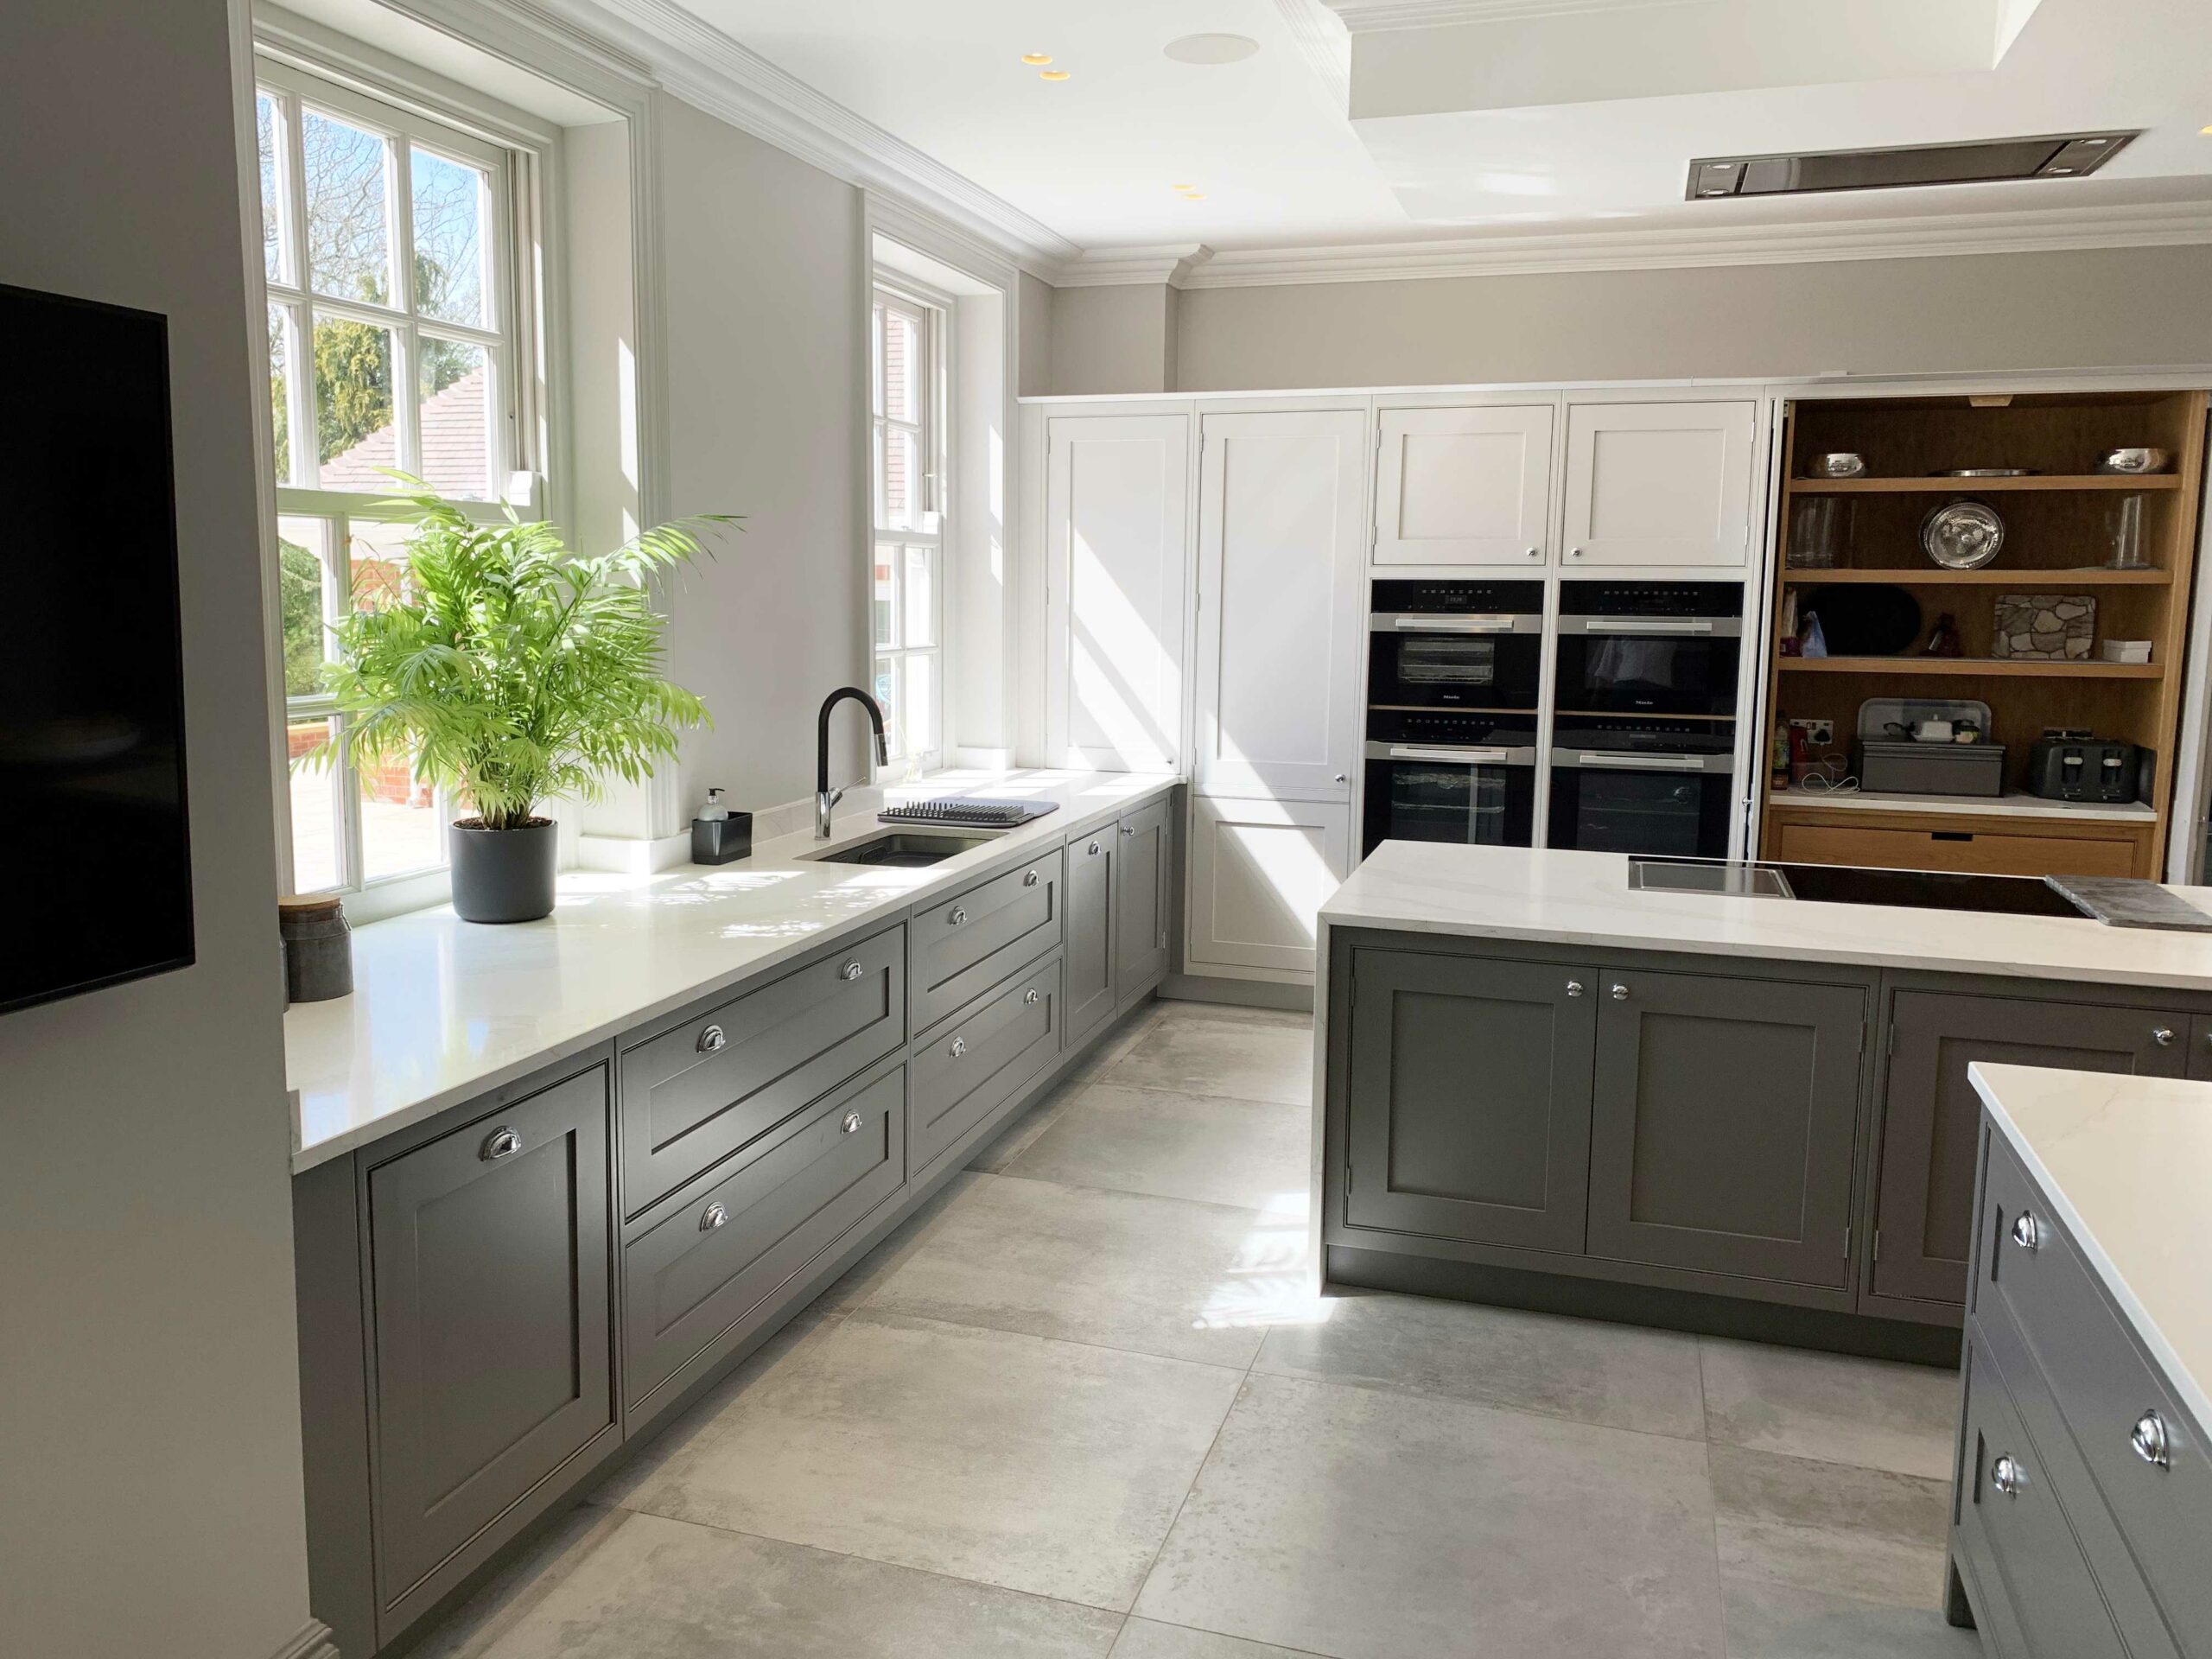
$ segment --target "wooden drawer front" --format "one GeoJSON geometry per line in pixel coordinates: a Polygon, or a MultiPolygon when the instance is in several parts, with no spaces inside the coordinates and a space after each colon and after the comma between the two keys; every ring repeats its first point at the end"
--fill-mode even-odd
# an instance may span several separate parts
{"type": "Polygon", "coordinates": [[[2180,1409],[2099,1288],[2075,1245],[2002,1141],[1992,1136],[1982,1216],[1986,1230],[1976,1311],[1995,1331],[2005,1319],[2049,1388],[2058,1411],[2182,1648],[2193,1659],[2212,1655],[2212,1580],[2206,1574],[2207,1540],[2212,1540],[2212,1465],[2202,1433],[2180,1409]],[[2133,1438],[2152,1414],[2166,1443],[2164,1466],[2138,1453],[2133,1438]]]}
{"type": "Polygon", "coordinates": [[[374,1363],[375,1480],[380,1602],[386,1609],[613,1423],[607,1076],[602,1065],[372,1168],[366,1178],[374,1363]]]}
{"type": "Polygon", "coordinates": [[[2133,874],[2136,849],[2133,838],[2035,835],[1988,831],[1905,830],[1783,822],[1778,826],[1774,856],[1777,861],[2037,876],[2053,874],[2128,875],[2133,874]]]}
{"type": "Polygon", "coordinates": [[[812,1100],[899,1048],[905,1039],[905,929],[896,925],[731,1000],[626,1052],[621,1058],[621,1105],[626,1214],[634,1217],[689,1180],[756,1140],[812,1100]]]}
{"type": "Polygon", "coordinates": [[[2033,1659],[2128,1659],[2128,1653],[2074,1533],[2046,1466],[2012,1408],[2000,1369],[1982,1345],[1972,1344],[1967,1350],[1961,1452],[1955,1514],[1985,1599],[2003,1599],[1993,1617],[1999,1653],[2018,1652],[2033,1659]]]}
{"type": "Polygon", "coordinates": [[[1061,1046],[1061,962],[1056,957],[1025,975],[1009,981],[914,1051],[911,1135],[912,1168],[920,1172],[969,1129],[1015,1095],[1056,1057],[1061,1046]]]}
{"type": "Polygon", "coordinates": [[[640,1223],[624,1251],[626,1395],[632,1409],[677,1370],[899,1190],[905,1178],[906,1076],[903,1066],[834,1100],[737,1172],[676,1197],[640,1223]]]}
{"type": "Polygon", "coordinates": [[[918,1033],[953,1014],[997,982],[1061,942],[1063,853],[1057,847],[1031,861],[916,913],[912,918],[912,1027],[918,1033]]]}

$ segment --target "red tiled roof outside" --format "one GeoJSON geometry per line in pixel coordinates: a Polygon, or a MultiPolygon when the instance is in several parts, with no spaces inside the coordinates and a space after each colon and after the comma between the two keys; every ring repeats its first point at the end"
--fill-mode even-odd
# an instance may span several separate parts
{"type": "MultiPolygon", "coordinates": [[[[486,373],[480,365],[462,375],[421,405],[419,416],[421,457],[419,475],[441,494],[479,500],[487,495],[486,373]]],[[[396,466],[396,427],[389,423],[321,465],[319,475],[321,488],[356,493],[385,494],[397,487],[385,469],[396,466]]]]}

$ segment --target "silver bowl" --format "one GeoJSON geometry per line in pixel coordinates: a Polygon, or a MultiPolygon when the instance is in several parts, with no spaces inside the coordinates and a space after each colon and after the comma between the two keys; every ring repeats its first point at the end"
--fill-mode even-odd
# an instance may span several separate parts
{"type": "Polygon", "coordinates": [[[2171,462],[2169,452],[2156,447],[2128,447],[2111,449],[2101,455],[2094,470],[2100,474],[2137,475],[2163,473],[2171,462]]]}
{"type": "Polygon", "coordinates": [[[1938,567],[1956,570],[1975,569],[1991,563],[2002,548],[2005,527],[1995,511],[1982,502],[1963,499],[1933,508],[1923,520],[1919,537],[1924,552],[1938,567]]]}
{"type": "Polygon", "coordinates": [[[1834,452],[1817,454],[1811,458],[1808,475],[1814,478],[1844,479],[1864,476],[1868,469],[1862,455],[1849,452],[1834,452]]]}

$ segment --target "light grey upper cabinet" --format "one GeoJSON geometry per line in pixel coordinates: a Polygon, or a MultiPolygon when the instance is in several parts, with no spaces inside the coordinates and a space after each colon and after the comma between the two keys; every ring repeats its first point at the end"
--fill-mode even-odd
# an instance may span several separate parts
{"type": "Polygon", "coordinates": [[[1357,681],[1363,624],[1360,592],[1364,542],[1367,416],[1362,410],[1220,413],[1204,416],[1199,516],[1195,780],[1199,791],[1230,798],[1349,801],[1361,719],[1357,681]]]}
{"type": "Polygon", "coordinates": [[[1831,1288],[1848,1284],[1848,1228],[1867,995],[1857,987],[1608,969],[1601,972],[1590,1181],[1589,1255],[1613,1259],[1831,1288]]]}
{"type": "Polygon", "coordinates": [[[1066,1045],[1077,1044],[1114,1011],[1117,999],[1116,951],[1118,943],[1116,868],[1122,838],[1111,823],[1070,841],[1067,846],[1065,970],[1066,1045]]]}
{"type": "Polygon", "coordinates": [[[1363,948],[1353,953],[1346,1125],[1350,1164],[1343,1213],[1348,1225],[1576,1255],[1583,1250],[1597,997],[1588,969],[1363,948]]]}
{"type": "Polygon", "coordinates": [[[379,1602],[386,1609],[613,1422],[608,1071],[601,1065],[368,1169],[365,1185],[371,1290],[379,1602]]]}
{"type": "Polygon", "coordinates": [[[1113,832],[1119,847],[1115,873],[1116,952],[1116,1001],[1124,1001],[1155,982],[1168,969],[1173,859],[1173,818],[1172,797],[1122,817],[1113,832]]]}
{"type": "Polygon", "coordinates": [[[1749,559],[1755,404],[1745,402],[1576,404],[1569,405],[1562,537],[1565,570],[1618,567],[1743,567],[1749,559]]]}
{"type": "Polygon", "coordinates": [[[2080,1071],[2178,1076],[2184,1071],[2189,1022],[2185,1015],[2128,1007],[1902,990],[1894,997],[1877,1188],[1877,1251],[1872,1286],[1877,1295],[1956,1304],[1966,1298],[1981,1108],[1966,1073],[1974,1061],[2027,1065],[2080,1071]]]}
{"type": "Polygon", "coordinates": [[[1541,569],[1548,544],[1554,409],[1549,404],[1381,410],[1378,415],[1377,473],[1372,561],[1377,566],[1510,566],[1541,569]]]}

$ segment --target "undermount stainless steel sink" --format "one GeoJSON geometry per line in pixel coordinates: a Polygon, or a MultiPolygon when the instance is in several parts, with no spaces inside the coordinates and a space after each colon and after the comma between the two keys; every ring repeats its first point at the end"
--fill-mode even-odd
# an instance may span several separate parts
{"type": "Polygon", "coordinates": [[[1663,860],[1631,859],[1629,882],[1631,890],[1694,893],[1720,895],[1790,898],[1795,896],[1781,870],[1768,865],[1722,861],[1694,862],[1663,860]]]}
{"type": "Polygon", "coordinates": [[[929,833],[889,830],[830,851],[805,855],[803,861],[823,861],[893,868],[926,868],[989,843],[997,836],[965,833],[929,833]]]}

